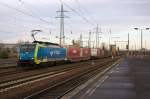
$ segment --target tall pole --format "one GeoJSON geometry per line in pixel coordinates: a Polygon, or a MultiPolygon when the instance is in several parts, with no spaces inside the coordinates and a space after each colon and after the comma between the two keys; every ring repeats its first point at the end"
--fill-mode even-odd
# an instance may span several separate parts
{"type": "Polygon", "coordinates": [[[109,29],[109,50],[110,48],[110,43],[111,33],[111,29],[109,29]]]}
{"type": "Polygon", "coordinates": [[[98,30],[99,28],[97,23],[96,32],[96,48],[98,48],[98,30]]]}
{"type": "Polygon", "coordinates": [[[146,39],[145,42],[145,56],[147,51],[146,50],[146,39]]]}
{"type": "Polygon", "coordinates": [[[140,30],[141,32],[141,52],[143,48],[143,30],[149,30],[150,28],[141,29],[139,28],[133,28],[136,30],[140,30]]]}
{"type": "Polygon", "coordinates": [[[89,38],[88,47],[91,48],[91,31],[89,31],[89,38]]]}
{"type": "Polygon", "coordinates": [[[129,51],[130,46],[129,48],[130,45],[129,44],[130,43],[129,36],[129,32],[128,34],[128,53],[129,51]]]}
{"type": "Polygon", "coordinates": [[[65,44],[65,40],[64,27],[64,18],[68,18],[64,15],[65,14],[63,13],[68,11],[64,11],[63,4],[62,2],[61,5],[60,11],[56,11],[60,13],[60,15],[55,18],[60,18],[60,38],[59,36],[60,41],[59,42],[60,46],[63,46],[65,44]]]}
{"type": "Polygon", "coordinates": [[[49,29],[50,38],[49,38],[51,42],[51,29],[49,29]]]}
{"type": "Polygon", "coordinates": [[[145,50],[147,46],[146,45],[147,45],[146,42],[147,43],[145,39],[145,42],[145,50]]]}
{"type": "Polygon", "coordinates": [[[81,33],[80,36],[80,47],[83,47],[82,35],[81,33]]]}
{"type": "Polygon", "coordinates": [[[143,30],[141,28],[141,50],[142,52],[143,44],[143,30]]]}
{"type": "Polygon", "coordinates": [[[64,37],[64,15],[63,4],[61,4],[60,18],[60,44],[61,46],[64,45],[65,42],[64,37]]]}
{"type": "Polygon", "coordinates": [[[103,37],[99,37],[99,49],[101,46],[101,38],[103,37]]]}

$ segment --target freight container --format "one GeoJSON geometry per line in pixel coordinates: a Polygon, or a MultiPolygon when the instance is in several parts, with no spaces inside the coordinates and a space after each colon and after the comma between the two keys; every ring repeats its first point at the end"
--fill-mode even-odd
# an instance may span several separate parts
{"type": "Polygon", "coordinates": [[[110,45],[110,49],[111,53],[112,56],[116,56],[117,54],[116,45],[110,45]]]}
{"type": "Polygon", "coordinates": [[[96,48],[91,48],[91,58],[97,58],[98,56],[98,52],[96,48]]]}
{"type": "Polygon", "coordinates": [[[97,58],[103,58],[104,57],[103,54],[103,49],[102,51],[99,47],[97,50],[97,58]]]}
{"type": "Polygon", "coordinates": [[[105,57],[105,52],[102,48],[101,51],[101,57],[105,57]]]}
{"type": "Polygon", "coordinates": [[[82,60],[89,60],[91,56],[91,49],[89,48],[82,48],[82,60]]]}
{"type": "Polygon", "coordinates": [[[81,48],[73,47],[69,47],[71,48],[67,48],[67,56],[68,60],[72,62],[81,61],[82,59],[81,55],[82,57],[81,48]]]}
{"type": "Polygon", "coordinates": [[[111,56],[111,51],[109,50],[104,50],[104,57],[106,58],[111,56]]]}
{"type": "Polygon", "coordinates": [[[100,58],[100,55],[101,53],[99,48],[97,48],[97,58],[100,58]]]}

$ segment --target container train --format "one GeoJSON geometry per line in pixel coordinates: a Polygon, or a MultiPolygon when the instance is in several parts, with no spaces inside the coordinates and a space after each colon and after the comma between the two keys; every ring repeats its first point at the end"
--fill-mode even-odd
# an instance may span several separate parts
{"type": "Polygon", "coordinates": [[[38,66],[42,64],[56,64],[54,63],[62,61],[65,62],[77,62],[91,59],[102,58],[111,56],[111,55],[110,51],[106,50],[104,50],[97,48],[88,48],[72,47],[68,47],[64,48],[59,46],[58,44],[46,42],[36,41],[35,41],[31,44],[24,44],[20,45],[19,49],[19,53],[18,66],[24,67],[27,66],[38,66]]]}

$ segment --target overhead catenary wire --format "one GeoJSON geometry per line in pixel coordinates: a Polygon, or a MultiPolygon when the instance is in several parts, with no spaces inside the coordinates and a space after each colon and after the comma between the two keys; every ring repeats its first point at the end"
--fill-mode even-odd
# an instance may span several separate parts
{"type": "Polygon", "coordinates": [[[22,36],[22,34],[18,34],[19,33],[21,32],[17,32],[13,31],[14,32],[10,31],[6,31],[0,30],[0,33],[6,33],[6,35],[12,37],[12,35],[9,34],[13,34],[13,36],[18,36],[22,36]],[[14,35],[14,34],[15,34],[16,35],[14,35]],[[16,33],[17,33],[17,34],[16,34],[16,33]]]}
{"type": "MultiPolygon", "coordinates": [[[[12,29],[15,29],[13,27],[17,27],[18,29],[18,26],[20,30],[25,30],[26,32],[29,31],[30,28],[30,30],[34,28],[39,28],[49,30],[48,26],[47,28],[44,26],[45,27],[41,26],[43,27],[39,26],[41,27],[32,25],[26,24],[28,25],[22,24],[20,25],[19,23],[19,25],[15,23],[10,23],[12,24],[5,24],[3,25],[2,23],[1,26],[4,26],[5,25],[5,27],[9,27],[11,29],[10,27],[12,27],[12,29]]],[[[41,21],[46,23],[50,23],[51,24],[50,22],[46,21],[39,17],[37,17],[33,15],[23,11],[14,7],[10,6],[9,5],[2,2],[0,2],[0,6],[1,5],[8,8],[16,11],[23,14],[37,19],[41,21]]],[[[13,32],[0,32],[3,33],[9,33],[9,34],[13,32]]],[[[15,19],[13,16],[9,16],[12,17],[15,19]]]]}
{"type": "Polygon", "coordinates": [[[83,6],[79,0],[72,0],[75,1],[78,6],[78,10],[82,13],[81,14],[87,13],[85,14],[88,14],[88,17],[96,24],[97,23],[95,19],[90,15],[92,14],[89,14],[89,13],[85,7],[83,6]]]}
{"type": "Polygon", "coordinates": [[[52,24],[52,23],[43,19],[28,13],[14,7],[2,2],[0,2],[0,5],[8,8],[14,10],[27,16],[29,16],[33,18],[35,18],[43,22],[50,24],[52,24]]]}
{"type": "MultiPolygon", "coordinates": [[[[20,4],[24,6],[24,8],[31,12],[33,15],[37,15],[34,11],[33,13],[33,10],[29,8],[30,4],[27,4],[29,3],[22,1],[24,0],[16,0],[20,2],[20,4]]],[[[41,17],[39,17],[39,18],[40,18],[41,17]]],[[[37,17],[38,17],[38,16],[37,16],[37,17]]]]}
{"type": "MultiPolygon", "coordinates": [[[[28,7],[31,6],[31,5],[26,2],[25,2],[22,0],[16,0],[18,1],[22,4],[20,5],[23,5],[25,9],[26,9],[30,12],[31,12],[32,15],[37,17],[41,19],[43,19],[41,17],[37,16],[37,15],[33,10],[28,7]]],[[[46,28],[41,25],[39,25],[43,27],[42,28],[48,29],[50,28],[46,28]]],[[[51,24],[52,24],[52,23],[51,22],[51,24]]]]}
{"type": "MultiPolygon", "coordinates": [[[[22,4],[20,5],[23,5],[25,9],[26,9],[34,16],[45,21],[43,18],[39,17],[35,11],[35,8],[34,11],[32,10],[34,8],[32,7],[32,9],[30,7],[33,5],[31,5],[28,3],[22,0],[16,0],[18,1],[22,4]]],[[[39,11],[38,12],[39,14],[39,11]]],[[[52,22],[51,23],[52,25],[52,22]]]]}
{"type": "Polygon", "coordinates": [[[46,28],[42,27],[36,26],[29,24],[28,25],[20,24],[19,25],[15,23],[6,23],[8,24],[4,23],[0,23],[1,28],[2,27],[5,27],[6,29],[6,27],[10,29],[14,29],[14,28],[18,30],[19,27],[19,30],[30,30],[34,28],[39,28],[48,30],[49,28],[44,27],[46,28]]]}
{"type": "MultiPolygon", "coordinates": [[[[9,34],[10,36],[14,36],[14,34],[16,34],[17,33],[17,35],[16,36],[20,35],[21,36],[22,34],[20,34],[20,33],[26,33],[26,32],[30,32],[31,29],[33,29],[33,27],[35,28],[40,28],[32,25],[20,25],[20,24],[19,25],[15,23],[7,23],[7,24],[6,23],[0,23],[0,25],[2,27],[2,29],[0,29],[0,33],[6,33],[6,34],[9,34]],[[4,27],[9,29],[7,29],[7,32],[6,29],[4,30],[3,26],[4,27]],[[17,31],[16,31],[17,30],[17,31]],[[19,34],[18,34],[19,33],[19,34]]],[[[48,33],[48,31],[44,31],[44,33],[48,33]]]]}
{"type": "Polygon", "coordinates": [[[73,7],[63,2],[61,1],[63,0],[60,0],[61,2],[62,3],[73,12],[83,19],[83,21],[84,21],[90,25],[93,26],[97,25],[96,24],[96,22],[94,22],[95,20],[91,18],[90,20],[89,17],[85,16],[84,17],[84,12],[86,12],[82,10],[81,5],[80,5],[78,9],[71,8],[73,7]]]}
{"type": "Polygon", "coordinates": [[[84,16],[76,10],[70,6],[66,3],[61,0],[59,0],[62,4],[63,2],[63,6],[64,5],[72,11],[82,18],[84,21],[93,26],[94,25],[96,25],[94,23],[90,21],[84,16]]]}

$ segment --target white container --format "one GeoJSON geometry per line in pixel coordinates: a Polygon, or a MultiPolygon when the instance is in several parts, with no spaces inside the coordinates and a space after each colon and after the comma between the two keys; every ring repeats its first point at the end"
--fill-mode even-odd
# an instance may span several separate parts
{"type": "Polygon", "coordinates": [[[91,56],[97,57],[97,49],[96,48],[92,48],[91,51],[91,56]]]}

